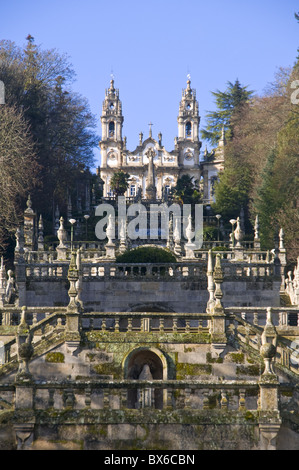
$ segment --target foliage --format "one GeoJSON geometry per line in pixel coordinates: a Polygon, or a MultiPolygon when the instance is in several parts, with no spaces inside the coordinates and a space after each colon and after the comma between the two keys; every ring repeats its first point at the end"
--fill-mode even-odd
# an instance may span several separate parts
{"type": "Polygon", "coordinates": [[[140,247],[133,250],[130,250],[117,257],[116,260],[117,263],[169,263],[176,262],[176,258],[171,252],[161,248],[149,246],[150,247],[140,247]]]}
{"type": "Polygon", "coordinates": [[[216,240],[217,238],[218,233],[217,228],[216,228],[213,226],[204,226],[203,229],[203,240],[205,241],[209,241],[216,240]]]}
{"type": "Polygon", "coordinates": [[[129,186],[129,182],[130,175],[120,170],[121,171],[116,171],[113,175],[110,181],[110,186],[116,197],[121,196],[123,196],[127,190],[129,186]]]}
{"type": "Polygon", "coordinates": [[[194,182],[194,178],[189,175],[185,174],[178,178],[176,185],[172,189],[171,193],[174,199],[179,202],[183,204],[197,204],[201,202],[201,194],[198,188],[194,182]]]}
{"type": "MultiPolygon", "coordinates": [[[[223,222],[227,223],[229,219],[238,217],[242,206],[245,213],[245,221],[250,219],[254,223],[255,216],[259,214],[260,234],[262,248],[271,249],[274,245],[274,237],[282,226],[285,234],[284,239],[289,261],[293,262],[298,255],[299,211],[298,183],[299,139],[298,135],[299,119],[298,105],[292,103],[291,94],[294,90],[291,86],[292,82],[299,79],[299,67],[297,62],[292,69],[279,69],[275,77],[275,81],[266,88],[264,95],[251,99],[250,104],[244,106],[231,116],[231,122],[233,133],[225,148],[225,168],[219,177],[219,181],[215,186],[215,193],[216,203],[212,206],[214,211],[222,215],[223,222]]],[[[248,225],[246,231],[252,231],[252,226],[248,225]]]]}
{"type": "Polygon", "coordinates": [[[74,79],[75,75],[67,57],[59,54],[54,50],[42,50],[40,46],[35,45],[33,36],[28,35],[26,47],[22,48],[16,46],[13,42],[4,40],[0,41],[0,79],[5,83],[5,95],[7,104],[23,111],[24,117],[30,127],[30,132],[35,145],[36,156],[39,167],[38,179],[40,184],[32,194],[32,200],[37,212],[42,213],[44,218],[52,218],[53,206],[65,204],[68,187],[72,186],[79,176],[93,165],[93,150],[99,141],[94,131],[96,124],[95,119],[91,114],[86,100],[72,91],[70,86],[74,79]]]}
{"type": "Polygon", "coordinates": [[[233,130],[232,117],[240,111],[244,105],[248,103],[254,92],[247,90],[247,86],[241,86],[241,85],[238,79],[233,83],[229,81],[227,83],[227,89],[223,92],[218,90],[212,93],[215,99],[217,110],[208,112],[206,116],[207,124],[206,128],[201,131],[201,137],[209,142],[213,145],[217,145],[221,136],[222,130],[224,128],[226,139],[232,138],[233,130]]]}
{"type": "Polygon", "coordinates": [[[28,193],[34,191],[37,183],[37,176],[39,168],[36,159],[35,146],[30,133],[30,129],[21,110],[20,111],[16,106],[0,105],[0,158],[1,162],[0,179],[0,245],[2,249],[6,248],[9,241],[13,236],[18,225],[23,209],[23,201],[27,199],[28,193]]]}

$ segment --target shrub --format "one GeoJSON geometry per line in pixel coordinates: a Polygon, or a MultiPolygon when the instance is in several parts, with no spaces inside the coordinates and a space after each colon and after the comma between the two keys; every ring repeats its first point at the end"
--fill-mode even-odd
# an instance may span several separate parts
{"type": "Polygon", "coordinates": [[[126,251],[126,252],[116,258],[116,263],[171,263],[176,262],[175,256],[169,251],[161,248],[155,247],[140,247],[135,249],[126,251]]]}

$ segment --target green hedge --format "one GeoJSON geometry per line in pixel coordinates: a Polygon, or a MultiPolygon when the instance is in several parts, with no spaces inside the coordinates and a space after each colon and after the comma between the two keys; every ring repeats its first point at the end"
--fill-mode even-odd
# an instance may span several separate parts
{"type": "Polygon", "coordinates": [[[116,263],[171,263],[176,262],[176,258],[172,253],[167,250],[161,248],[155,247],[140,247],[135,249],[127,251],[121,255],[116,258],[116,263]]]}

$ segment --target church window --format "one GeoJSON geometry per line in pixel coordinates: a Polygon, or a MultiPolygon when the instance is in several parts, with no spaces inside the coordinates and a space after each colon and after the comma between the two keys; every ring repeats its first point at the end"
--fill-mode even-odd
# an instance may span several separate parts
{"type": "Polygon", "coordinates": [[[189,137],[191,137],[191,128],[192,130],[191,122],[188,121],[186,124],[186,135],[187,139],[189,137]]]}
{"type": "Polygon", "coordinates": [[[112,120],[110,123],[109,121],[109,137],[113,137],[115,132],[115,124],[112,120]]]}

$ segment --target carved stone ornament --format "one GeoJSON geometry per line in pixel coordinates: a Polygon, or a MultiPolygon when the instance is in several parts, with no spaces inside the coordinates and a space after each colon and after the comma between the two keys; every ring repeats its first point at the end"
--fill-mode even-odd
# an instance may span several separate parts
{"type": "Polygon", "coordinates": [[[187,149],[184,154],[184,159],[188,161],[192,160],[194,157],[193,153],[191,149],[187,149]]]}
{"type": "Polygon", "coordinates": [[[117,159],[116,158],[116,155],[114,151],[109,151],[107,155],[108,159],[113,160],[117,159]]]}

